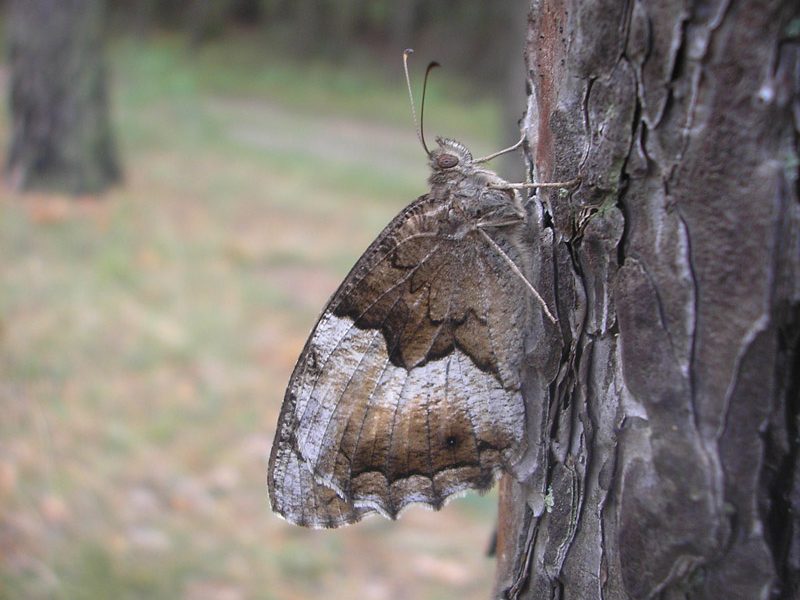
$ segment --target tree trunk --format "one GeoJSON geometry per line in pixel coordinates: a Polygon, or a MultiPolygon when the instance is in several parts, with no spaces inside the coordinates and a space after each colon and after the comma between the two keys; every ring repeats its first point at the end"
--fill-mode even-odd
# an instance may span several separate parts
{"type": "Polygon", "coordinates": [[[392,3],[389,18],[388,16],[391,45],[396,48],[412,47],[414,44],[414,37],[416,32],[415,21],[417,9],[417,0],[405,0],[405,1],[392,3]]]}
{"type": "Polygon", "coordinates": [[[318,53],[325,38],[324,34],[326,17],[325,12],[326,5],[315,0],[296,0],[292,5],[293,17],[293,44],[295,52],[302,57],[309,57],[318,53]]]}
{"type": "Polygon", "coordinates": [[[7,167],[12,185],[17,189],[44,188],[78,194],[99,192],[119,178],[119,169],[110,130],[104,64],[103,37],[103,3],[99,0],[15,0],[11,3],[8,27],[11,75],[10,96],[12,131],[7,167]]]}
{"type": "Polygon", "coordinates": [[[583,177],[575,192],[542,192],[531,205],[541,229],[532,251],[541,265],[534,282],[558,309],[559,327],[534,331],[526,383],[529,450],[516,475],[502,480],[496,587],[497,597],[624,600],[628,598],[791,599],[800,597],[800,211],[798,188],[798,87],[800,83],[800,5],[794,0],[700,1],[533,0],[526,49],[530,93],[525,123],[532,179],[550,181],[583,177]]]}

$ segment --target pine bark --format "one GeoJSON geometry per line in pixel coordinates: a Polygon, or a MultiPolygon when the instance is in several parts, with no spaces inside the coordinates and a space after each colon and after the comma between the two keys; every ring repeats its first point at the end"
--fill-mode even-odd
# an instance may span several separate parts
{"type": "Polygon", "coordinates": [[[574,192],[542,192],[531,205],[541,229],[531,249],[540,266],[534,283],[558,309],[559,328],[533,330],[526,390],[529,452],[515,477],[506,476],[501,484],[496,597],[510,598],[640,599],[792,599],[800,597],[800,218],[798,165],[800,60],[800,6],[793,0],[706,1],[650,0],[630,1],[532,0],[526,51],[530,95],[524,124],[531,179],[561,181],[580,175],[583,181],[574,192]]]}
{"type": "Polygon", "coordinates": [[[13,0],[10,5],[8,26],[10,74],[10,101],[12,131],[7,161],[9,180],[16,189],[40,188],[76,194],[99,192],[119,179],[120,172],[110,127],[104,56],[103,31],[104,8],[101,0],[13,0]]]}

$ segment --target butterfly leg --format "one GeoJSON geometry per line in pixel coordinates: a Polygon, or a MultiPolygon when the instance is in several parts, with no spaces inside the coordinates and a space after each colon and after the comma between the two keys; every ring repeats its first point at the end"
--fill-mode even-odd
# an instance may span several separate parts
{"type": "Polygon", "coordinates": [[[571,180],[562,182],[541,182],[519,183],[507,183],[492,185],[488,186],[493,189],[522,189],[545,188],[569,188],[574,187],[580,183],[582,178],[577,177],[571,180]]]}
{"type": "Polygon", "coordinates": [[[486,162],[504,154],[514,151],[521,147],[525,140],[525,135],[523,134],[521,138],[513,145],[501,150],[486,156],[473,161],[476,164],[486,162]]]}
{"type": "Polygon", "coordinates": [[[498,254],[502,258],[506,261],[511,269],[524,283],[542,306],[544,312],[551,322],[555,324],[557,320],[550,311],[545,301],[532,284],[528,280],[519,268],[507,254],[486,232],[481,226],[476,228],[488,242],[490,245],[498,254]]]}

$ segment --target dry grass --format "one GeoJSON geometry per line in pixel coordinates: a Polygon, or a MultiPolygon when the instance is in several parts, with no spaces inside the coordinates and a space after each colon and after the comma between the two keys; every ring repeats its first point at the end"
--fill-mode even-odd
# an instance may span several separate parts
{"type": "MultiPolygon", "coordinates": [[[[141,45],[126,41],[114,45],[115,119],[125,165],[126,183],[100,199],[2,193],[0,214],[0,598],[171,598],[230,600],[249,598],[486,598],[494,564],[484,556],[493,523],[494,499],[469,496],[436,513],[412,508],[398,524],[375,519],[335,532],[312,532],[286,525],[268,511],[264,468],[285,383],[314,318],[351,264],[393,214],[424,190],[425,162],[408,123],[398,67],[396,87],[366,73],[339,73],[321,64],[314,67],[315,84],[301,68],[256,64],[250,42],[216,46],[192,56],[178,40],[155,39],[141,45]],[[386,115],[359,116],[365,104],[388,107],[386,115]],[[316,86],[327,86],[316,99],[305,97],[316,86]]],[[[488,104],[448,109],[441,119],[472,133],[493,130],[496,115],[488,104]]],[[[9,124],[1,121],[0,132],[5,141],[9,124]]],[[[492,140],[478,139],[487,150],[492,140]]]]}

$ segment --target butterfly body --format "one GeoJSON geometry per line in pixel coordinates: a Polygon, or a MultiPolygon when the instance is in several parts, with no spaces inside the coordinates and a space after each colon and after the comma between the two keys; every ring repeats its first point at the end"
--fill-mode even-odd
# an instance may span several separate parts
{"type": "Polygon", "coordinates": [[[291,522],[310,527],[338,527],[376,512],[393,519],[410,503],[422,503],[438,510],[451,495],[470,489],[487,490],[501,469],[511,467],[523,451],[524,415],[520,377],[531,305],[524,279],[513,273],[505,261],[511,260],[521,271],[530,270],[525,249],[528,225],[519,193],[493,172],[479,167],[463,144],[442,138],[431,154],[430,192],[410,204],[391,222],[364,253],[327,304],[300,357],[288,385],[269,462],[268,483],[273,510],[291,522]]]}

